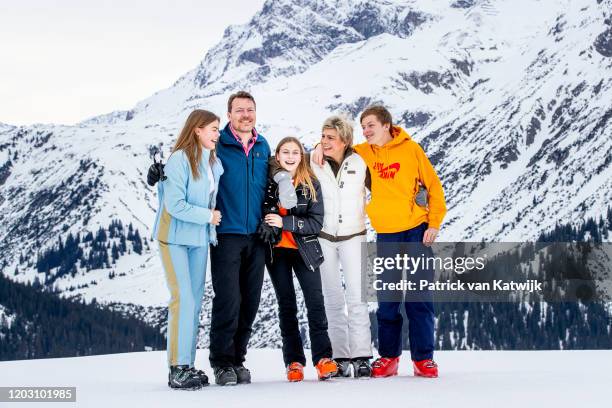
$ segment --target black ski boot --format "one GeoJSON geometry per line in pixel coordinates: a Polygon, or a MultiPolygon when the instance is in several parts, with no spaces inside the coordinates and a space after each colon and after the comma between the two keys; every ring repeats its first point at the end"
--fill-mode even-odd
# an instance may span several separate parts
{"type": "Polygon", "coordinates": [[[200,379],[202,386],[207,386],[209,385],[209,381],[208,377],[203,370],[196,369],[195,367],[191,367],[190,369],[194,375],[198,377],[200,379]]]}
{"type": "Polygon", "coordinates": [[[235,374],[236,372],[237,382],[239,384],[250,384],[251,382],[251,375],[249,370],[241,364],[241,365],[233,367],[235,374]]]}
{"type": "Polygon", "coordinates": [[[351,373],[350,370],[351,362],[347,359],[334,359],[338,367],[338,369],[337,373],[333,376],[334,378],[343,377],[350,377],[351,373]]]}
{"type": "Polygon", "coordinates": [[[192,370],[188,365],[183,365],[181,366],[171,366],[170,371],[168,377],[168,386],[174,389],[189,390],[197,390],[202,388],[202,383],[200,379],[192,370]]]}
{"type": "Polygon", "coordinates": [[[353,359],[351,363],[353,367],[353,374],[355,378],[367,378],[371,377],[372,371],[369,359],[353,359]]]}
{"type": "Polygon", "coordinates": [[[234,367],[228,366],[230,367],[217,367],[214,369],[215,383],[220,386],[231,385],[236,385],[238,381],[236,373],[233,368],[234,367]]]}

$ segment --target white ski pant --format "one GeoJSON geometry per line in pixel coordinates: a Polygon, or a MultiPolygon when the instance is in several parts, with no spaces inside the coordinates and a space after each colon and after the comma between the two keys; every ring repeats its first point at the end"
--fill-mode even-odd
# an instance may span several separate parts
{"type": "Polygon", "coordinates": [[[320,268],[325,307],[328,323],[328,333],[332,344],[333,358],[355,358],[372,356],[370,322],[367,303],[361,300],[361,245],[366,239],[366,235],[354,237],[346,241],[334,242],[319,238],[324,257],[324,261],[320,268]],[[342,274],[344,278],[344,288],[343,285],[342,274]],[[342,273],[339,269],[342,265],[342,273]]]}

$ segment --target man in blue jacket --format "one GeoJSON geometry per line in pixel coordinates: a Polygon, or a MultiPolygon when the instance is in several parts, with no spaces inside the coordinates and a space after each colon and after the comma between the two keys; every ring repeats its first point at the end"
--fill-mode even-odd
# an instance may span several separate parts
{"type": "Polygon", "coordinates": [[[210,362],[214,370],[216,383],[220,385],[245,384],[251,381],[250,372],[243,365],[252,328],[259,304],[264,274],[265,256],[265,245],[256,234],[261,217],[268,171],[268,160],[271,153],[269,145],[265,138],[256,132],[256,104],[253,96],[241,90],[229,97],[227,115],[229,122],[221,132],[216,151],[225,171],[219,182],[217,208],[223,215],[223,220],[217,228],[218,246],[212,246],[210,251],[212,283],[215,294],[213,301],[210,337],[210,362]]]}

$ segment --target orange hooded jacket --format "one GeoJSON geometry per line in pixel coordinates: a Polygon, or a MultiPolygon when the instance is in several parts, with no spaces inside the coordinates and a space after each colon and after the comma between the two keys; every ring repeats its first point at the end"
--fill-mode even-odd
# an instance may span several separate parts
{"type": "Polygon", "coordinates": [[[441,183],[433,167],[422,148],[401,127],[393,126],[391,130],[392,140],[383,146],[370,145],[367,142],[354,146],[355,151],[362,157],[370,170],[372,182],[372,198],[366,209],[373,228],[379,233],[395,233],[411,229],[426,221],[430,227],[439,229],[446,212],[444,193],[441,183]],[[415,203],[415,196],[419,188],[419,181],[424,185],[428,192],[428,208],[421,207],[415,203]]]}

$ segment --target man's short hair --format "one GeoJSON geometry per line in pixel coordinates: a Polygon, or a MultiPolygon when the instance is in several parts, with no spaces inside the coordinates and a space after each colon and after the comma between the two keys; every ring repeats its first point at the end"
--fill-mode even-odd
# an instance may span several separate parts
{"type": "Polygon", "coordinates": [[[382,125],[388,124],[392,127],[392,118],[391,114],[384,106],[380,105],[373,105],[366,108],[363,112],[360,117],[360,124],[364,118],[370,115],[374,115],[382,125]]]}
{"type": "Polygon", "coordinates": [[[234,100],[235,99],[240,98],[244,99],[248,99],[251,100],[256,106],[256,103],[254,97],[249,93],[245,91],[239,91],[229,96],[228,102],[228,112],[231,112],[232,104],[234,100]]]}

